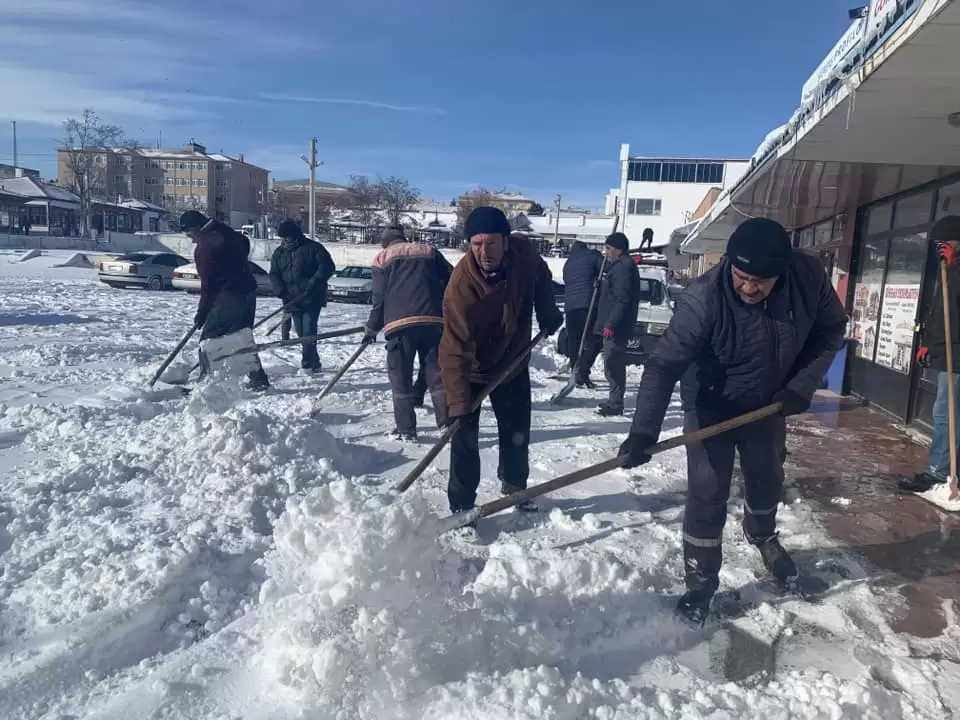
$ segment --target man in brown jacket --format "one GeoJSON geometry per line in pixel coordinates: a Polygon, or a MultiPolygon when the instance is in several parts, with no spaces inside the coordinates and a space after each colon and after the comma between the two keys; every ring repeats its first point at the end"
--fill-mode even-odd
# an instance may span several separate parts
{"type": "MultiPolygon", "coordinates": [[[[446,288],[443,304],[444,327],[439,349],[439,362],[448,404],[449,421],[460,420],[459,430],[452,439],[448,498],[452,512],[473,509],[482,472],[478,445],[480,410],[471,411],[475,397],[526,348],[531,340],[533,311],[541,328],[550,336],[560,328],[564,319],[554,300],[551,272],[533,245],[525,238],[511,238],[509,224],[501,210],[492,207],[480,207],[471,212],[465,223],[465,236],[470,244],[469,251],[456,267],[446,288]]],[[[531,388],[527,361],[491,393],[490,399],[498,424],[499,452],[498,475],[504,495],[526,488],[529,471],[529,439],[531,419],[531,388]]],[[[523,503],[517,509],[536,512],[534,503],[523,503]]]]}

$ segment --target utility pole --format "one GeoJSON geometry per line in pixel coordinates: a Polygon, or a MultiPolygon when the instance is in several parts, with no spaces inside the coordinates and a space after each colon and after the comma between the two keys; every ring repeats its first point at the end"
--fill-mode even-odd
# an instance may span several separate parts
{"type": "Polygon", "coordinates": [[[561,195],[558,193],[555,199],[556,207],[555,230],[554,245],[556,248],[559,244],[559,227],[560,217],[561,199],[561,195]]]}
{"type": "Polygon", "coordinates": [[[313,137],[310,142],[310,154],[309,159],[303,155],[299,156],[308,166],[310,171],[309,178],[309,219],[310,227],[308,236],[313,239],[316,228],[316,206],[315,183],[315,171],[318,166],[324,163],[317,163],[317,138],[313,137]]]}
{"type": "Polygon", "coordinates": [[[19,167],[18,164],[17,132],[17,125],[16,121],[12,121],[13,131],[13,165],[15,169],[19,167]]]}

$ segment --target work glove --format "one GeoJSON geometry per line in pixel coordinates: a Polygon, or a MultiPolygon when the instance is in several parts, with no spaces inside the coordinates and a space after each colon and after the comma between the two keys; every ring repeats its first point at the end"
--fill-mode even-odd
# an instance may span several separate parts
{"type": "Polygon", "coordinates": [[[653,457],[648,450],[656,444],[658,439],[644,433],[635,433],[631,432],[627,437],[620,447],[618,457],[627,457],[622,467],[627,468],[634,468],[648,463],[653,457]]]}
{"type": "Polygon", "coordinates": [[[806,412],[810,407],[812,401],[789,388],[785,388],[774,395],[773,402],[782,404],[782,414],[785,416],[797,415],[806,412]]]}
{"type": "Polygon", "coordinates": [[[361,339],[361,344],[366,345],[373,344],[376,340],[377,336],[377,332],[369,329],[370,328],[365,328],[364,333],[361,339]]]}
{"type": "Polygon", "coordinates": [[[920,366],[925,367],[929,367],[929,348],[926,346],[922,346],[918,348],[916,355],[916,361],[920,366]]]}
{"type": "Polygon", "coordinates": [[[937,246],[938,253],[941,259],[945,261],[947,265],[952,265],[957,256],[952,245],[948,243],[938,243],[937,246]]]}
{"type": "Polygon", "coordinates": [[[613,338],[615,334],[615,333],[614,329],[610,328],[604,328],[602,332],[603,337],[606,338],[613,338]]]}

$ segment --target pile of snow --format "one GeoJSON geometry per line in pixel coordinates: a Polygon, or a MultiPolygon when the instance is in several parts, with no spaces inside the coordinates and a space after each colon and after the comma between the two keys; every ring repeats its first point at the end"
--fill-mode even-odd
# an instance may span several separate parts
{"type": "Polygon", "coordinates": [[[66,267],[89,268],[94,267],[86,253],[77,252],[79,253],[74,253],[62,263],[58,263],[55,267],[66,267]]]}
{"type": "Polygon", "coordinates": [[[42,252],[38,249],[32,249],[24,252],[17,257],[17,262],[24,262],[41,256],[42,252]]]}

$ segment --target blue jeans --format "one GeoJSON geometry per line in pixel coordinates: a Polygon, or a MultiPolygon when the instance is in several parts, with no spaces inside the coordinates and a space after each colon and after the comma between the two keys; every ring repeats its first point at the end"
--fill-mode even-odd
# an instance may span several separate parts
{"type": "MultiPolygon", "coordinates": [[[[938,386],[936,398],[933,409],[933,435],[929,451],[927,472],[936,477],[942,479],[948,478],[950,473],[950,462],[948,407],[948,374],[942,371],[937,373],[938,378],[937,382],[938,386]]],[[[954,384],[955,406],[960,412],[960,375],[954,374],[954,384]]],[[[960,417],[955,430],[954,446],[960,448],[960,417]]]]}
{"type": "MultiPolygon", "coordinates": [[[[318,333],[318,322],[319,310],[290,310],[295,331],[298,337],[313,336],[318,333]]],[[[305,369],[320,368],[320,361],[316,341],[301,344],[302,354],[301,366],[305,369]]]]}

